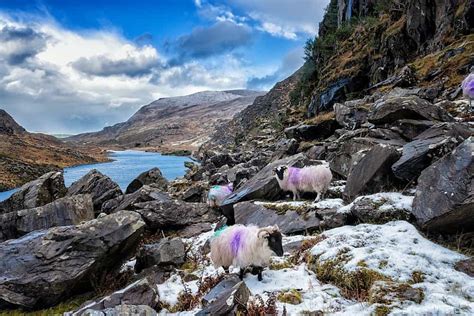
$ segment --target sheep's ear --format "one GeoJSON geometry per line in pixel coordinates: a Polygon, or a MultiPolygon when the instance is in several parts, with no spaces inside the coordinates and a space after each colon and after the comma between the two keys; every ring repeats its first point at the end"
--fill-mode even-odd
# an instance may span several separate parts
{"type": "Polygon", "coordinates": [[[258,238],[264,239],[262,238],[267,238],[269,235],[268,231],[263,229],[260,229],[258,233],[258,238]]]}

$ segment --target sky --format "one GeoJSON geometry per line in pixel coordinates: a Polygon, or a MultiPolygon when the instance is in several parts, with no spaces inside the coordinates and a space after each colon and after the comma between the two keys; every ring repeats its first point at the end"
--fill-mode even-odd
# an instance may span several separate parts
{"type": "Polygon", "coordinates": [[[126,120],[141,107],[159,98],[183,95],[206,90],[252,89],[257,90],[269,90],[274,84],[290,75],[303,64],[303,47],[306,40],[317,33],[317,28],[329,0],[151,0],[147,1],[103,0],[0,0],[0,108],[4,109],[29,131],[72,134],[97,130],[126,120]]]}

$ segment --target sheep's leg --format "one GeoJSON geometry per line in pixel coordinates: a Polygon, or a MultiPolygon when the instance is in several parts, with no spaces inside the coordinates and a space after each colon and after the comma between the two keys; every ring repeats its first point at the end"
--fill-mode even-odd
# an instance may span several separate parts
{"type": "Polygon", "coordinates": [[[224,270],[226,274],[229,274],[229,267],[223,267],[224,270]]]}
{"type": "Polygon", "coordinates": [[[244,276],[244,273],[245,269],[241,268],[240,267],[239,276],[240,280],[243,280],[244,276]]]}
{"type": "Polygon", "coordinates": [[[314,201],[314,202],[318,202],[319,201],[321,197],[321,193],[319,192],[317,192],[317,196],[314,201]]]}
{"type": "Polygon", "coordinates": [[[293,201],[295,201],[300,198],[297,190],[293,191],[293,201]]]}
{"type": "Polygon", "coordinates": [[[263,279],[262,273],[263,271],[263,267],[258,267],[258,281],[262,281],[263,279]]]}

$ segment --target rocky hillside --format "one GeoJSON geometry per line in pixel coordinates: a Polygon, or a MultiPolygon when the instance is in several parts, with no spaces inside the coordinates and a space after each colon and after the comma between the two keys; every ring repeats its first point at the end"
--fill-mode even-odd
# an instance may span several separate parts
{"type": "MultiPolygon", "coordinates": [[[[105,175],[92,171],[67,189],[60,173],[49,173],[26,185],[0,206],[0,308],[15,313],[34,311],[44,314],[89,315],[425,315],[474,315],[474,124],[467,100],[461,95],[459,84],[473,66],[472,31],[472,5],[466,1],[409,0],[337,0],[330,3],[317,40],[308,42],[306,65],[219,128],[209,141],[199,149],[200,164],[188,163],[185,178],[164,182],[158,169],[140,174],[124,193],[105,175]],[[229,273],[213,266],[210,257],[210,241],[234,224],[280,227],[284,256],[270,256],[270,262],[263,270],[263,281],[257,281],[258,267],[248,267],[240,280],[238,267],[231,267],[229,273]],[[315,192],[308,192],[296,201],[280,188],[274,174],[274,168],[282,165],[298,167],[323,164],[330,168],[333,178],[323,199],[315,202],[315,192]],[[233,183],[234,191],[225,197],[218,208],[211,208],[204,202],[211,185],[233,183]]],[[[240,250],[242,235],[236,234],[228,248],[240,250]]]]}
{"type": "Polygon", "coordinates": [[[155,101],[143,107],[127,121],[104,129],[100,132],[83,134],[67,138],[68,141],[106,146],[116,146],[124,148],[143,148],[162,152],[182,150],[191,151],[196,149],[206,141],[217,126],[229,120],[237,113],[252,103],[256,97],[262,95],[262,92],[246,90],[233,90],[231,91],[206,91],[180,97],[163,98],[155,101]]]}
{"type": "Polygon", "coordinates": [[[42,175],[47,172],[74,165],[104,161],[107,157],[98,149],[79,149],[68,145],[52,136],[41,134],[29,133],[22,127],[7,113],[3,110],[0,110],[0,172],[1,176],[0,183],[0,190],[5,190],[17,187],[42,175]]]}

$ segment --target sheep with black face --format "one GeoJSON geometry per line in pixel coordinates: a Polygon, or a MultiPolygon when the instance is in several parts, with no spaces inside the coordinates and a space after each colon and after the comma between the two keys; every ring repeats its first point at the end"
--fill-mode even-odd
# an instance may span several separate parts
{"type": "Polygon", "coordinates": [[[313,192],[317,194],[315,202],[319,201],[322,195],[327,191],[332,179],[332,174],[330,168],[326,165],[319,165],[317,166],[309,166],[302,168],[284,166],[280,166],[274,169],[274,173],[280,187],[284,191],[291,191],[293,194],[293,201],[300,198],[299,192],[313,192]]]}
{"type": "Polygon", "coordinates": [[[261,281],[263,268],[269,265],[271,255],[283,256],[282,238],[282,234],[277,226],[271,226],[260,228],[254,225],[246,226],[238,224],[226,228],[220,235],[213,238],[211,242],[211,258],[215,267],[223,267],[227,273],[230,266],[236,267],[240,267],[240,278],[243,280],[245,269],[251,266],[258,270],[258,280],[261,281]]]}

